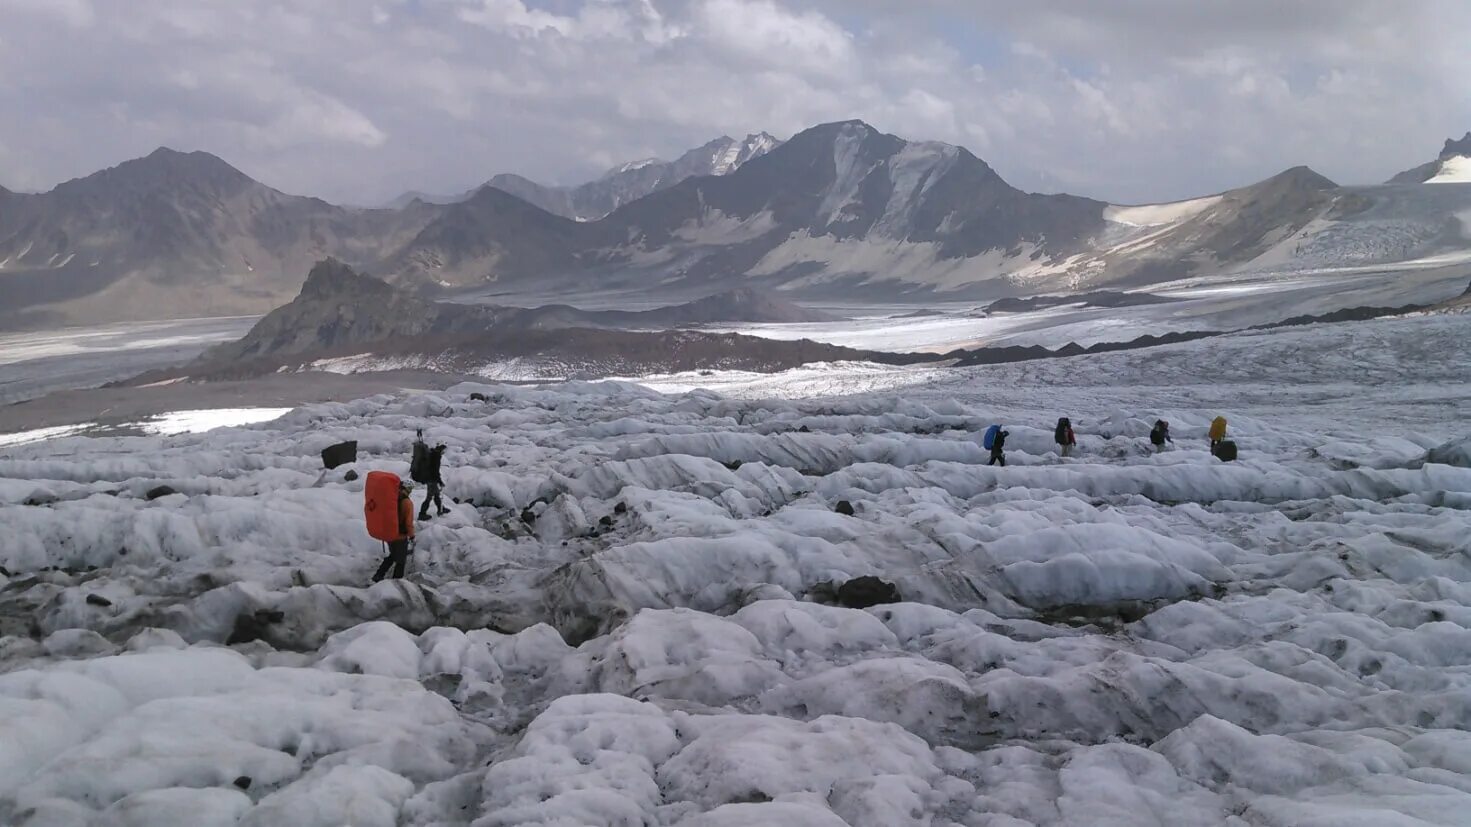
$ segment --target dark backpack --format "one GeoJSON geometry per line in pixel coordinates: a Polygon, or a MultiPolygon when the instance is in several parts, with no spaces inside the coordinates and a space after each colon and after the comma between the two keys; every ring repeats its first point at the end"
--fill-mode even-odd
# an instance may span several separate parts
{"type": "Polygon", "coordinates": [[[1153,445],[1158,446],[1163,446],[1167,440],[1168,436],[1168,429],[1166,424],[1161,420],[1157,420],[1150,433],[1150,440],[1153,445]]]}
{"type": "Polygon", "coordinates": [[[432,479],[429,458],[429,448],[421,439],[414,443],[410,471],[410,476],[413,481],[426,485],[432,479]]]}
{"type": "Polygon", "coordinates": [[[1063,417],[1058,420],[1055,430],[1054,438],[1056,443],[1060,445],[1066,445],[1070,444],[1071,425],[1069,418],[1063,417]]]}

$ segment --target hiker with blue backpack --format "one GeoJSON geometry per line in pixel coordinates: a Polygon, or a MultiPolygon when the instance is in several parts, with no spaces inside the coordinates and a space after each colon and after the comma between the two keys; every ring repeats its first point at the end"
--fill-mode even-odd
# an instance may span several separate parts
{"type": "Polygon", "coordinates": [[[990,451],[990,460],[987,466],[999,464],[1004,468],[1006,464],[1004,452],[1004,444],[1009,432],[1004,430],[1000,424],[993,424],[986,431],[983,437],[983,446],[990,451]]]}

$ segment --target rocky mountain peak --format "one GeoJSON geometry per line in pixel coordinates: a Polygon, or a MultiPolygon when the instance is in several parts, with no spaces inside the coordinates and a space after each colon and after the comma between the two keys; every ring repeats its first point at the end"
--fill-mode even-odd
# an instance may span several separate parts
{"type": "Polygon", "coordinates": [[[1460,139],[1447,139],[1441,152],[1439,157],[1442,159],[1458,156],[1471,157],[1471,131],[1469,131],[1460,139]]]}
{"type": "Polygon", "coordinates": [[[1339,185],[1304,164],[1289,168],[1261,183],[1264,185],[1269,184],[1304,190],[1325,190],[1336,189],[1339,185]]]}
{"type": "Polygon", "coordinates": [[[327,258],[316,263],[309,272],[300,293],[300,299],[326,299],[347,298],[355,300],[370,296],[385,296],[393,293],[394,289],[381,280],[358,273],[336,258],[327,258]]]}
{"type": "Polygon", "coordinates": [[[60,194],[75,193],[98,194],[112,196],[202,189],[218,193],[238,191],[251,186],[263,187],[219,157],[203,151],[182,152],[161,146],[145,157],[130,160],[88,176],[63,183],[54,190],[60,194]]]}

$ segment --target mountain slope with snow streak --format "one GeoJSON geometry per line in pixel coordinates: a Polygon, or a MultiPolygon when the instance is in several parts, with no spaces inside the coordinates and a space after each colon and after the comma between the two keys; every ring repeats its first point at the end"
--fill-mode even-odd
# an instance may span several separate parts
{"type": "MultiPolygon", "coordinates": [[[[1471,470],[1462,411],[1471,400],[1471,351],[1463,316],[1429,316],[1264,332],[1103,356],[923,374],[907,387],[856,395],[773,399],[753,387],[743,400],[701,390],[666,396],[633,384],[475,385],[304,407],[268,423],[193,435],[56,439],[0,451],[0,699],[0,821],[7,823],[375,824],[818,825],[1461,824],[1471,801],[1467,655],[1471,623],[1471,470]],[[322,468],[316,452],[343,439],[358,441],[356,470],[405,471],[415,428],[444,443],[449,514],[421,526],[408,580],[366,586],[381,549],[362,532],[362,482],[322,468]],[[833,585],[865,574],[894,582],[904,601],[856,609],[833,603],[833,585]],[[1205,452],[1205,430],[1215,413],[1227,414],[1242,459],[1221,464],[1205,452]],[[978,434],[992,421],[1010,429],[1007,467],[988,467],[978,434]],[[1080,441],[1075,457],[1056,456],[1050,426],[1069,414],[1080,441]],[[1145,435],[1156,417],[1172,422],[1173,449],[1155,455],[1145,435]]],[[[824,387],[843,392],[837,365],[824,387]]]]}

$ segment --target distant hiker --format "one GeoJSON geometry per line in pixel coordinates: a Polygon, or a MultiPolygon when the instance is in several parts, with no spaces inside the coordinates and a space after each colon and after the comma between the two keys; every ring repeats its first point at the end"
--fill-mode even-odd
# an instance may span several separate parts
{"type": "Polygon", "coordinates": [[[1055,441],[1060,447],[1061,456],[1068,457],[1072,447],[1076,445],[1075,435],[1068,417],[1063,417],[1058,420],[1055,430],[1054,437],[1055,441]]]}
{"type": "Polygon", "coordinates": [[[1215,455],[1218,447],[1226,438],[1227,432],[1227,419],[1223,416],[1217,416],[1211,423],[1208,434],[1212,456],[1215,455]]]}
{"type": "Polygon", "coordinates": [[[392,567],[396,578],[402,578],[415,535],[413,505],[410,497],[412,485],[393,474],[381,471],[371,471],[365,486],[365,516],[369,535],[386,543],[387,555],[373,577],[373,582],[381,581],[392,567]]]}
{"type": "Polygon", "coordinates": [[[429,508],[431,500],[435,504],[437,516],[442,516],[450,512],[443,504],[441,496],[443,487],[443,482],[441,474],[442,466],[442,459],[446,449],[445,444],[437,444],[428,454],[426,480],[427,493],[418,513],[418,520],[430,520],[429,508]]]}
{"type": "Polygon", "coordinates": [[[1006,462],[1004,452],[1004,444],[1009,432],[1004,430],[1000,424],[994,424],[989,427],[983,437],[983,447],[990,450],[990,460],[987,466],[999,464],[1005,468],[1006,462]]]}
{"type": "Polygon", "coordinates": [[[1156,452],[1160,452],[1164,450],[1166,443],[1172,443],[1173,441],[1169,431],[1169,423],[1163,420],[1157,420],[1154,424],[1153,428],[1150,433],[1150,441],[1155,446],[1156,452]]]}
{"type": "Polygon", "coordinates": [[[427,489],[426,497],[418,513],[418,520],[430,520],[429,509],[431,500],[436,506],[437,514],[441,516],[449,512],[444,506],[441,498],[443,483],[441,475],[442,459],[447,447],[443,444],[438,444],[431,450],[423,439],[423,432],[419,429],[413,448],[410,470],[410,476],[414,481],[425,485],[427,489]]]}

